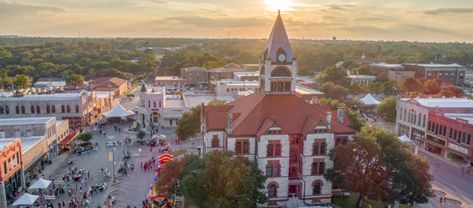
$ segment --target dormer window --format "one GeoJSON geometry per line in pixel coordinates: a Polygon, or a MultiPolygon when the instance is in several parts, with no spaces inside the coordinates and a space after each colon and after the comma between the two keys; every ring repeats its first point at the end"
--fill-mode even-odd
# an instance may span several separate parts
{"type": "Polygon", "coordinates": [[[322,133],[327,133],[328,131],[327,127],[325,126],[316,126],[315,129],[315,133],[319,133],[317,134],[322,133]]]}
{"type": "Polygon", "coordinates": [[[277,127],[273,127],[268,129],[268,134],[274,135],[279,134],[281,134],[281,128],[277,127]]]}

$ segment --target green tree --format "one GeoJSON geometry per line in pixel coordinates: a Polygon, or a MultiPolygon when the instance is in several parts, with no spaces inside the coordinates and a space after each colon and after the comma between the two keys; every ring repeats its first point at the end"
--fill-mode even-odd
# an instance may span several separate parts
{"type": "Polygon", "coordinates": [[[75,89],[78,86],[83,85],[84,81],[84,77],[82,75],[78,74],[72,74],[74,75],[67,76],[66,79],[66,83],[69,85],[74,86],[75,89]]]}
{"type": "MultiPolygon", "coordinates": [[[[192,137],[197,134],[200,130],[200,116],[202,107],[199,105],[194,107],[190,109],[190,111],[183,114],[182,118],[178,121],[176,130],[175,131],[180,141],[184,141],[192,137]]],[[[216,99],[209,101],[208,105],[212,106],[219,105],[224,105],[225,101],[217,99],[216,99]]]]}
{"type": "Polygon", "coordinates": [[[17,74],[14,78],[13,83],[13,87],[16,89],[23,89],[27,88],[31,86],[31,84],[29,76],[24,74],[17,74]]]}
{"type": "Polygon", "coordinates": [[[334,169],[339,171],[339,172],[329,169],[327,172],[326,177],[330,180],[340,183],[347,190],[359,194],[356,205],[357,208],[361,208],[363,204],[363,200],[367,197],[371,199],[379,200],[383,201],[391,195],[389,188],[389,183],[390,175],[380,154],[380,150],[376,145],[374,141],[361,137],[357,137],[355,142],[349,142],[344,145],[339,145],[332,150],[330,156],[334,162],[334,169]]]}
{"type": "Polygon", "coordinates": [[[338,85],[332,82],[326,82],[322,85],[321,89],[325,94],[326,97],[329,98],[333,99],[342,100],[348,95],[349,91],[348,89],[340,85],[338,85]]]}
{"type": "Polygon", "coordinates": [[[389,96],[391,97],[386,97],[377,107],[377,112],[387,121],[391,122],[395,122],[396,116],[396,109],[397,97],[395,96],[389,96]]]}
{"type": "Polygon", "coordinates": [[[437,79],[430,79],[428,80],[427,80],[423,83],[422,88],[423,93],[427,95],[432,95],[437,94],[440,92],[441,88],[441,84],[439,80],[437,79]]]}
{"type": "Polygon", "coordinates": [[[12,84],[12,80],[11,79],[6,72],[7,71],[2,71],[0,74],[0,89],[7,89],[11,88],[12,84]]]}
{"type": "Polygon", "coordinates": [[[220,152],[216,151],[206,155],[204,159],[202,168],[193,171],[182,179],[181,183],[183,195],[192,203],[200,207],[252,207],[256,208],[258,203],[264,203],[266,200],[265,194],[261,191],[264,186],[265,178],[254,162],[250,162],[247,158],[241,157],[235,157],[231,152],[220,152]]]}
{"type": "Polygon", "coordinates": [[[77,137],[77,139],[81,140],[83,142],[89,142],[93,137],[92,133],[88,132],[82,132],[84,133],[80,133],[77,137]]]}
{"type": "Polygon", "coordinates": [[[398,200],[404,203],[410,203],[414,202],[423,203],[427,202],[427,197],[432,196],[431,184],[432,176],[429,172],[429,164],[425,159],[415,155],[410,147],[400,141],[395,134],[379,127],[371,127],[365,126],[360,132],[358,136],[369,139],[375,142],[380,149],[381,156],[391,176],[391,187],[390,187],[392,194],[390,197],[391,200],[398,200]]]}

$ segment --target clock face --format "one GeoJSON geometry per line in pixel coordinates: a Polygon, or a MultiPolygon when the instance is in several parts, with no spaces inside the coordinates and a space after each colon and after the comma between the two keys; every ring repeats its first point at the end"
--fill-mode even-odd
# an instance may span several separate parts
{"type": "Polygon", "coordinates": [[[286,55],[281,53],[281,54],[278,55],[278,61],[283,62],[287,61],[286,60],[286,55]]]}

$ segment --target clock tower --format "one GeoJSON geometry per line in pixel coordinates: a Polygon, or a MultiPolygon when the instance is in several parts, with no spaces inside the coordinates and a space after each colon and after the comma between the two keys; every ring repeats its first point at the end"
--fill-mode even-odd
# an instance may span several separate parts
{"type": "Polygon", "coordinates": [[[270,36],[268,40],[267,46],[259,61],[260,69],[260,92],[266,95],[283,95],[294,94],[295,90],[297,69],[296,59],[293,53],[281,16],[279,11],[278,15],[270,36]]]}

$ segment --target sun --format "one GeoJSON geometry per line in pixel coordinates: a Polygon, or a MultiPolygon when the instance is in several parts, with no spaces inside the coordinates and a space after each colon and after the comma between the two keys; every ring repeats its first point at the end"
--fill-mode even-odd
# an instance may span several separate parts
{"type": "Polygon", "coordinates": [[[290,10],[293,6],[293,1],[291,0],[265,0],[266,5],[266,9],[273,11],[277,11],[279,10],[286,11],[290,10]]]}

